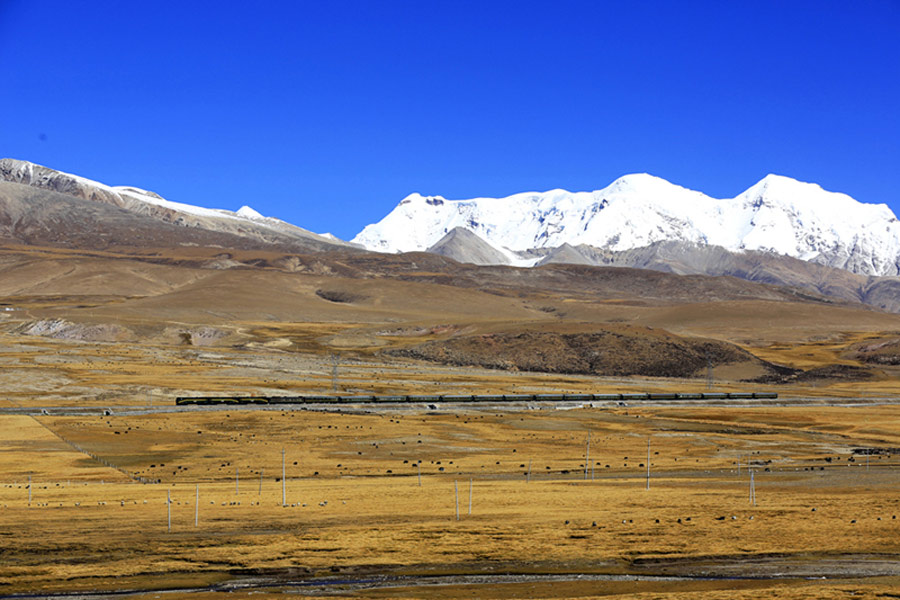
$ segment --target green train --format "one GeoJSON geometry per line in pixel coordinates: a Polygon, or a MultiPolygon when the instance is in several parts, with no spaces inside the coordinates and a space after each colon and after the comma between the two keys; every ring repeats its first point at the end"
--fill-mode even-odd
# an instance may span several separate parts
{"type": "Polygon", "coordinates": [[[289,396],[214,396],[176,397],[175,405],[269,405],[292,404],[335,404],[408,403],[431,404],[460,403],[533,402],[571,402],[614,401],[619,402],[634,401],[688,400],[777,399],[779,394],[772,392],[707,392],[705,393],[638,393],[616,394],[538,394],[446,395],[311,395],[289,396]]]}

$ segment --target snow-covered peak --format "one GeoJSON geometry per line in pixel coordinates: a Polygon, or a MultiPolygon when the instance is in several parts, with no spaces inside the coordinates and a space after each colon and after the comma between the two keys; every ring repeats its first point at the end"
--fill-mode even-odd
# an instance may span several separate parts
{"type": "Polygon", "coordinates": [[[603,189],[591,192],[571,192],[559,189],[542,192],[525,192],[502,198],[480,198],[457,200],[411,194],[380,222],[365,227],[352,241],[369,249],[386,252],[421,251],[431,247],[456,227],[471,231],[498,250],[523,256],[534,250],[582,244],[619,252],[664,241],[677,241],[720,246],[733,251],[754,250],[767,251],[813,261],[866,274],[889,275],[900,273],[900,224],[887,206],[861,203],[844,194],[825,191],[819,186],[772,173],[733,199],[717,199],[643,172],[622,176],[603,189]]]}
{"type": "Polygon", "coordinates": [[[737,197],[754,200],[762,199],[773,203],[803,205],[823,201],[826,195],[833,197],[828,200],[829,204],[846,200],[852,203],[857,204],[855,200],[845,195],[827,192],[821,188],[818,184],[802,182],[785,176],[769,174],[737,197]]]}
{"type": "Polygon", "coordinates": [[[634,173],[622,176],[617,179],[604,190],[617,191],[622,192],[631,191],[643,193],[651,193],[671,190],[671,189],[680,187],[664,179],[645,173],[634,173]]]}
{"type": "Polygon", "coordinates": [[[252,208],[246,205],[244,205],[235,213],[237,216],[253,220],[262,220],[266,218],[261,214],[252,208]]]}
{"type": "Polygon", "coordinates": [[[111,186],[76,175],[52,169],[26,161],[11,159],[0,159],[0,178],[29,185],[51,189],[88,198],[100,197],[107,201],[121,206],[132,205],[136,202],[194,216],[249,220],[267,220],[262,215],[248,206],[244,206],[236,212],[222,209],[213,209],[166,200],[157,193],[132,186],[111,186]]]}
{"type": "Polygon", "coordinates": [[[856,213],[862,212],[876,219],[894,217],[893,213],[887,205],[862,203],[845,194],[824,190],[819,184],[803,182],[786,176],[769,174],[736,198],[748,201],[760,201],[774,205],[791,206],[814,210],[822,217],[826,215],[837,220],[848,217],[847,210],[856,213]]]}
{"type": "Polygon", "coordinates": [[[401,201],[400,204],[413,204],[422,203],[430,205],[441,205],[446,200],[441,196],[424,196],[416,192],[410,194],[401,201]]]}

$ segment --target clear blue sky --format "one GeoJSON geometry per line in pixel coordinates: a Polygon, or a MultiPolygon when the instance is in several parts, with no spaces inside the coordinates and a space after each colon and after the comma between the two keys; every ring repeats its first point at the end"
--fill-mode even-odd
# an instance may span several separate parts
{"type": "Polygon", "coordinates": [[[900,213],[900,1],[813,1],[525,2],[457,1],[171,2],[0,0],[0,155],[29,160],[114,185],[133,185],[156,191],[170,200],[234,210],[245,204],[303,227],[350,238],[368,223],[379,220],[411,191],[461,198],[560,188],[597,190],[625,173],[648,172],[718,197],[732,197],[771,172],[815,182],[867,202],[884,202],[900,213]]]}

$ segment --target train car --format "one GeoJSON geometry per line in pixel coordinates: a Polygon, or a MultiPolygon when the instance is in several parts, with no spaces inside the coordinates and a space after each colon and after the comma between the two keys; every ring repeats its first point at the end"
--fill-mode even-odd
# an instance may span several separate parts
{"type": "Polygon", "coordinates": [[[430,403],[439,402],[443,401],[442,396],[436,395],[407,395],[407,401],[411,403],[430,403]]]}
{"type": "Polygon", "coordinates": [[[506,402],[524,402],[533,401],[535,395],[529,394],[505,394],[502,399],[506,402]]]}
{"type": "Polygon", "coordinates": [[[279,396],[274,397],[269,397],[269,404],[289,404],[297,402],[297,397],[279,396]]]}
{"type": "Polygon", "coordinates": [[[647,395],[649,400],[673,400],[678,399],[678,393],[651,393],[647,395]]]}
{"type": "Polygon", "coordinates": [[[723,393],[705,392],[701,394],[702,399],[707,400],[723,400],[728,398],[728,393],[723,393]]]}
{"type": "Polygon", "coordinates": [[[339,403],[347,404],[366,403],[370,403],[375,401],[377,398],[373,395],[342,395],[337,397],[339,403]]]}
{"type": "Polygon", "coordinates": [[[201,403],[206,404],[239,404],[239,398],[233,397],[201,397],[201,403]]]}
{"type": "Polygon", "coordinates": [[[196,397],[192,399],[194,404],[200,404],[205,405],[214,404],[220,401],[219,399],[214,397],[210,397],[196,397]]]}
{"type": "Polygon", "coordinates": [[[445,395],[440,397],[440,401],[447,402],[453,402],[457,403],[466,402],[473,402],[473,395],[445,395]]]}
{"type": "Polygon", "coordinates": [[[753,393],[743,392],[728,392],[728,399],[753,399],[754,395],[753,393]]]}
{"type": "Polygon", "coordinates": [[[622,399],[622,394],[592,394],[590,398],[594,401],[617,401],[622,399]]]}
{"type": "Polygon", "coordinates": [[[382,396],[375,396],[375,401],[381,403],[402,403],[407,401],[408,396],[404,395],[386,395],[382,396]]]}
{"type": "Polygon", "coordinates": [[[565,401],[565,394],[544,394],[535,394],[534,399],[536,401],[550,402],[559,401],[565,401]]]}
{"type": "Polygon", "coordinates": [[[338,403],[338,396],[324,395],[303,395],[288,403],[294,403],[307,404],[311,403],[330,404],[338,403]]]}
{"type": "Polygon", "coordinates": [[[675,397],[679,400],[699,400],[703,398],[703,395],[700,393],[677,393],[675,397]]]}
{"type": "Polygon", "coordinates": [[[593,401],[593,394],[565,394],[564,397],[565,401],[581,402],[588,401],[593,401]]]}
{"type": "Polygon", "coordinates": [[[261,405],[268,404],[268,397],[249,397],[247,398],[242,398],[242,404],[248,404],[261,405]]]}
{"type": "Polygon", "coordinates": [[[645,400],[649,399],[650,395],[646,393],[632,393],[628,394],[621,394],[621,400],[645,400]]]}
{"type": "Polygon", "coordinates": [[[752,396],[756,399],[778,399],[778,394],[774,392],[754,392],[752,396]]]}

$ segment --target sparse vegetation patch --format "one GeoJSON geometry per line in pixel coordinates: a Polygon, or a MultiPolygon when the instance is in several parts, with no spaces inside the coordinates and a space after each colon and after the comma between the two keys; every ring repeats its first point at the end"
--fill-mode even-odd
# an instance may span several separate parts
{"type": "Polygon", "coordinates": [[[644,328],[623,327],[589,333],[524,332],[487,334],[427,342],[411,348],[393,350],[391,354],[455,365],[470,365],[494,368],[544,372],[619,376],[636,375],[685,378],[697,376],[708,367],[746,362],[762,363],[748,352],[734,345],[713,340],[686,339],[663,331],[644,328]]]}
{"type": "Polygon", "coordinates": [[[315,293],[321,298],[330,302],[339,303],[355,303],[366,299],[366,296],[345,291],[333,290],[317,289],[315,293]]]}

